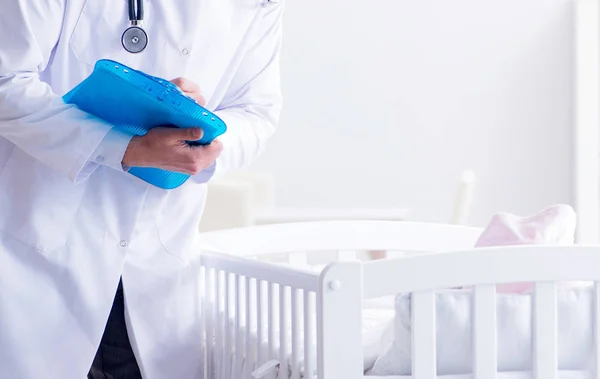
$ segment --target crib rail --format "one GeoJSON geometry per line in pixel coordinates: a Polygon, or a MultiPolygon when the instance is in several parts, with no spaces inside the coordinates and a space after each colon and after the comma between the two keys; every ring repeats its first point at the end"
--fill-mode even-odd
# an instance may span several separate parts
{"type": "MultiPolygon", "coordinates": [[[[339,338],[340,319],[343,325],[357,331],[346,334],[360,346],[360,292],[363,288],[360,279],[360,266],[352,263],[347,266],[326,269],[321,273],[212,252],[204,252],[201,258],[202,263],[199,287],[202,295],[201,310],[204,325],[203,374],[205,378],[233,379],[244,378],[266,378],[287,379],[339,377],[355,367],[328,359],[325,363],[320,357],[333,355],[345,358],[337,350],[340,346],[332,342],[332,338],[339,338]],[[343,314],[346,309],[354,309],[354,315],[343,314]]],[[[355,360],[362,363],[362,355],[355,360]]]]}
{"type": "Polygon", "coordinates": [[[300,267],[291,267],[276,265],[266,262],[242,258],[216,252],[205,251],[201,257],[202,266],[205,268],[221,271],[240,276],[250,277],[254,279],[267,282],[289,287],[302,289],[308,291],[316,292],[318,287],[318,282],[319,274],[300,267]]]}
{"type": "Polygon", "coordinates": [[[596,246],[557,246],[532,245],[528,246],[504,247],[487,247],[447,253],[425,253],[407,256],[403,258],[369,262],[364,263],[365,297],[372,298],[400,293],[419,292],[462,286],[472,284],[491,284],[529,282],[592,281],[600,279],[600,248],[596,246]],[[382,278],[397,278],[392,281],[383,281],[382,278]]]}
{"type": "Polygon", "coordinates": [[[337,221],[307,222],[254,226],[201,233],[200,242],[204,249],[233,254],[237,256],[250,256],[313,251],[348,251],[371,250],[400,251],[404,250],[423,251],[453,251],[474,245],[481,232],[480,228],[452,225],[397,221],[373,221],[337,221]]]}

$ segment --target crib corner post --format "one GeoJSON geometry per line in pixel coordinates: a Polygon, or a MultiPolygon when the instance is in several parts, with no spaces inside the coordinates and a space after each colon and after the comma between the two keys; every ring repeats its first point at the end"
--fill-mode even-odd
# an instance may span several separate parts
{"type": "Polygon", "coordinates": [[[337,378],[352,379],[363,378],[362,318],[363,278],[362,266],[360,262],[339,262],[329,266],[321,273],[317,297],[318,366],[318,379],[333,379],[337,378]]]}

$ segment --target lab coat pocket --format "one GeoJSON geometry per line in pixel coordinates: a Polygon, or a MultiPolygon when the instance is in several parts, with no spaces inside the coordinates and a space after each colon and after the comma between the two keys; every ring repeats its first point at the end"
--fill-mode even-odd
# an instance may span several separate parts
{"type": "MultiPolygon", "coordinates": [[[[139,60],[138,54],[131,54],[124,50],[121,41],[122,34],[129,25],[127,0],[86,0],[72,33],[69,44],[74,54],[78,60],[89,65],[93,65],[100,59],[111,59],[133,67],[139,60]]],[[[149,7],[149,1],[145,1],[145,10],[149,7]]]]}
{"type": "Polygon", "coordinates": [[[85,190],[86,184],[75,184],[19,149],[15,147],[5,164],[3,169],[0,168],[0,231],[42,252],[49,252],[63,247],[85,190]]]}

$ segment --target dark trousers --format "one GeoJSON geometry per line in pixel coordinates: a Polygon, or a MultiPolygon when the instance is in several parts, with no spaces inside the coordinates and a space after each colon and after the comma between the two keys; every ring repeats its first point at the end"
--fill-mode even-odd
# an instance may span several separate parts
{"type": "Polygon", "coordinates": [[[88,374],[88,379],[142,379],[140,371],[133,353],[127,333],[124,314],[124,302],[122,284],[120,281],[107,324],[99,347],[91,368],[88,374]]]}

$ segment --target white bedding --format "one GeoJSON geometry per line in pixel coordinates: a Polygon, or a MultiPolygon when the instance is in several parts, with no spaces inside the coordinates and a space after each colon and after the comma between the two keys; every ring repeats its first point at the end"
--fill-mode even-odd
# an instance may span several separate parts
{"type": "MultiPolygon", "coordinates": [[[[442,375],[453,375],[470,374],[472,370],[472,298],[470,290],[446,290],[436,293],[436,353],[438,373],[442,375]]],[[[562,289],[557,290],[558,330],[558,370],[584,371],[593,368],[593,335],[593,293],[590,286],[562,289]]],[[[532,366],[532,328],[531,295],[525,294],[497,294],[497,314],[498,372],[529,371],[532,366]]],[[[396,310],[393,342],[387,351],[378,358],[371,372],[372,375],[411,375],[411,306],[410,295],[399,295],[396,299],[396,310]]]]}

